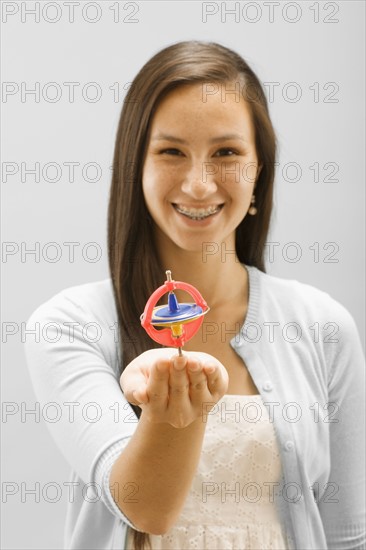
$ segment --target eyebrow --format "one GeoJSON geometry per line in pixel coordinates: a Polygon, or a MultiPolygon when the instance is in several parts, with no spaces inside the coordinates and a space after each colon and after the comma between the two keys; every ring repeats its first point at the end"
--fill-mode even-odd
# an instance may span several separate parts
{"type": "MultiPolygon", "coordinates": [[[[210,143],[214,143],[222,141],[226,141],[236,139],[246,142],[246,140],[239,134],[231,133],[233,134],[227,134],[215,137],[209,140],[210,143]]],[[[187,142],[185,140],[172,135],[166,134],[157,134],[156,136],[152,138],[152,141],[157,141],[161,140],[172,141],[178,143],[186,144],[187,142]]]]}

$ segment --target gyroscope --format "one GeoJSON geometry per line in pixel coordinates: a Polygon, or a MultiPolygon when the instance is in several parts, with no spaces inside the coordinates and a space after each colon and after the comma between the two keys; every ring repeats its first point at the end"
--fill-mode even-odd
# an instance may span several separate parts
{"type": "Polygon", "coordinates": [[[164,284],[154,291],[147,302],[143,313],[140,318],[142,326],[153,340],[165,346],[177,347],[179,355],[182,355],[182,348],[186,342],[194,336],[202,325],[204,315],[209,311],[209,307],[197,289],[193,286],[187,283],[173,280],[170,270],[166,270],[166,275],[167,279],[164,284]],[[183,290],[190,294],[195,301],[191,303],[179,303],[174,291],[178,289],[183,290]],[[155,306],[161,297],[168,292],[168,303],[165,305],[155,306]],[[163,327],[158,329],[154,327],[163,327]]]}

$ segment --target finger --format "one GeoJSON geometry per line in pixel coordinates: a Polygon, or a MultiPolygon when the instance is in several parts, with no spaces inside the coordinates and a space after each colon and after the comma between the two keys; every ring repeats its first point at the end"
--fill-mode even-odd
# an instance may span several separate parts
{"type": "Polygon", "coordinates": [[[169,385],[169,409],[172,414],[182,414],[190,408],[189,387],[189,380],[186,367],[187,365],[188,359],[186,355],[180,356],[177,355],[171,358],[169,385]]]}
{"type": "Polygon", "coordinates": [[[150,371],[150,374],[147,386],[147,392],[149,403],[156,404],[160,407],[162,405],[166,406],[168,400],[169,392],[169,377],[170,359],[158,359],[153,365],[150,371]]]}
{"type": "Polygon", "coordinates": [[[120,385],[123,392],[127,400],[131,403],[137,405],[146,401],[146,395],[147,381],[146,377],[143,372],[139,369],[130,369],[123,372],[120,379],[120,385]]]}
{"type": "Polygon", "coordinates": [[[188,395],[189,385],[189,379],[187,374],[186,367],[188,359],[187,356],[175,356],[171,358],[170,372],[169,383],[169,391],[171,399],[176,399],[180,400],[188,395]]]}
{"type": "Polygon", "coordinates": [[[224,367],[220,368],[218,364],[208,363],[203,366],[203,369],[207,377],[207,384],[209,392],[213,395],[219,393],[225,393],[227,389],[228,383],[228,375],[226,370],[224,367]]]}
{"type": "Polygon", "coordinates": [[[168,410],[171,424],[177,428],[183,428],[187,426],[187,422],[191,422],[191,415],[192,415],[189,391],[189,380],[187,372],[187,363],[188,359],[186,355],[180,356],[176,356],[171,359],[169,386],[169,401],[168,410]]]}
{"type": "Polygon", "coordinates": [[[203,369],[201,362],[199,360],[192,358],[189,362],[187,367],[190,384],[190,393],[192,398],[207,391],[207,378],[206,374],[203,369]]]}
{"type": "Polygon", "coordinates": [[[135,390],[133,390],[132,394],[132,398],[127,400],[131,403],[131,404],[141,406],[147,404],[149,400],[148,398],[147,391],[147,387],[143,388],[142,388],[135,390]]]}

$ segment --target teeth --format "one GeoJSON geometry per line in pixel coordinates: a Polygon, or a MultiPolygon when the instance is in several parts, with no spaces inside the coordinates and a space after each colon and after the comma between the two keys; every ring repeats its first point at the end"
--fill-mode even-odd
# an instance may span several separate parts
{"type": "Polygon", "coordinates": [[[187,208],[183,206],[175,205],[176,210],[180,213],[189,217],[194,220],[200,220],[205,218],[219,211],[221,207],[217,206],[210,206],[207,208],[187,208]]]}

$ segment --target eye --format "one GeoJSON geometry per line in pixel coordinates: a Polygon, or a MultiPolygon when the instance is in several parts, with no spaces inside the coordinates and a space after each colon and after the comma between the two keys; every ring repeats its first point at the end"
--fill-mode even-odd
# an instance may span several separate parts
{"type": "Polygon", "coordinates": [[[160,151],[160,154],[178,155],[179,155],[183,154],[178,149],[172,148],[168,148],[160,151]]]}
{"type": "Polygon", "coordinates": [[[231,148],[223,148],[218,151],[217,151],[216,155],[219,156],[230,156],[237,155],[238,153],[237,151],[231,148]]]}

